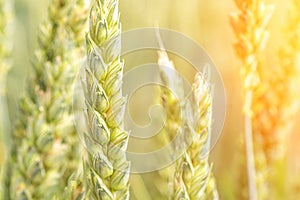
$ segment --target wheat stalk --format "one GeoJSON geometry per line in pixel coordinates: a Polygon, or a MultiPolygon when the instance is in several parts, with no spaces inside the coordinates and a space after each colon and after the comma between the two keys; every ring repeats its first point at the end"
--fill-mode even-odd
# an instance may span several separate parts
{"type": "Polygon", "coordinates": [[[90,25],[88,34],[86,38],[87,44],[87,65],[85,69],[85,77],[83,80],[83,84],[86,107],[86,122],[88,130],[84,137],[87,150],[87,158],[84,163],[84,169],[86,181],[86,194],[89,199],[129,199],[129,185],[128,181],[129,175],[130,165],[126,158],[125,151],[127,147],[129,134],[123,128],[123,115],[125,103],[125,99],[122,95],[121,87],[123,68],[123,64],[120,60],[120,40],[121,28],[117,0],[95,0],[90,12],[90,25]]]}
{"type": "Polygon", "coordinates": [[[249,0],[245,1],[239,0],[234,0],[240,12],[231,15],[231,24],[238,40],[235,46],[236,52],[242,63],[242,69],[241,69],[243,81],[244,99],[245,134],[245,139],[247,160],[249,195],[251,200],[266,198],[267,191],[265,183],[266,169],[264,155],[261,144],[262,140],[257,132],[256,125],[255,111],[253,109],[254,103],[258,96],[262,86],[259,86],[260,80],[260,74],[261,65],[260,60],[268,38],[269,33],[265,30],[272,14],[273,6],[267,5],[262,0],[249,0]],[[256,158],[254,157],[253,142],[253,138],[254,138],[256,146],[255,145],[256,158]]]}
{"type": "Polygon", "coordinates": [[[33,61],[33,73],[25,94],[21,99],[20,104],[20,111],[13,135],[14,146],[12,152],[12,160],[14,167],[11,190],[13,199],[35,199],[56,198],[61,199],[64,188],[67,184],[70,175],[76,171],[80,156],[72,151],[79,146],[76,138],[77,134],[73,125],[72,104],[72,86],[74,82],[76,74],[79,68],[79,62],[78,57],[81,57],[81,48],[76,46],[74,39],[81,36],[82,32],[73,30],[80,30],[84,25],[84,20],[70,25],[70,17],[72,13],[85,8],[74,6],[75,1],[67,0],[52,0],[48,8],[48,17],[43,23],[40,28],[40,32],[38,36],[39,48],[35,53],[35,57],[33,61]],[[68,37],[71,32],[72,37],[68,37]]]}

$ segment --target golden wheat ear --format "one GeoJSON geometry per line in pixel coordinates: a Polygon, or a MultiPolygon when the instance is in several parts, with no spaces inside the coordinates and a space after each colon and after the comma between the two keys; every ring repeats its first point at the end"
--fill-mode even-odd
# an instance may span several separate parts
{"type": "Polygon", "coordinates": [[[245,144],[247,164],[248,182],[248,198],[252,200],[261,199],[266,199],[268,194],[267,174],[268,172],[265,160],[265,154],[263,150],[261,133],[258,116],[259,112],[255,109],[255,105],[262,105],[258,102],[261,96],[261,92],[265,86],[261,79],[261,72],[264,66],[262,66],[261,59],[264,55],[263,51],[264,51],[269,37],[269,33],[266,29],[274,10],[274,6],[266,4],[263,0],[248,0],[244,1],[240,0],[235,0],[235,3],[239,10],[239,11],[231,15],[230,19],[231,25],[238,41],[234,45],[237,57],[239,58],[242,64],[241,69],[241,74],[243,83],[244,108],[243,106],[244,122],[245,144]]]}
{"type": "Polygon", "coordinates": [[[125,99],[122,95],[121,87],[123,68],[123,64],[120,58],[120,42],[121,26],[119,17],[118,0],[97,0],[93,2],[90,12],[90,22],[89,31],[86,38],[87,44],[87,62],[83,82],[86,110],[86,122],[88,130],[85,134],[85,146],[89,147],[87,153],[87,157],[84,163],[85,185],[87,198],[92,199],[129,199],[129,176],[130,164],[126,159],[125,151],[127,147],[129,134],[123,128],[123,112],[125,104],[125,99]]]}

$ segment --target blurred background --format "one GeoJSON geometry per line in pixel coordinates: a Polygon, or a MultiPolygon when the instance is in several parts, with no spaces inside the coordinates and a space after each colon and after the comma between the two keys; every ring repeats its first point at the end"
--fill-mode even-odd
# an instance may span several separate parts
{"type": "MultiPolygon", "coordinates": [[[[168,28],[182,33],[194,39],[204,48],[216,65],[222,77],[225,86],[227,98],[227,112],[225,124],[220,138],[211,153],[210,159],[213,164],[213,170],[217,183],[220,199],[239,199],[241,169],[240,165],[243,156],[242,145],[243,136],[242,93],[240,74],[241,64],[234,52],[233,45],[236,39],[229,22],[229,15],[238,10],[232,0],[212,0],[208,1],[202,0],[121,0],[120,5],[121,20],[123,31],[143,27],[152,27],[158,25],[162,28],[168,28]]],[[[47,1],[33,0],[14,0],[14,7],[16,14],[16,30],[13,35],[14,46],[13,51],[14,64],[8,74],[6,86],[7,90],[7,108],[1,107],[1,122],[8,133],[11,127],[8,123],[15,118],[17,101],[25,87],[26,79],[31,70],[31,59],[37,44],[36,38],[38,31],[38,26],[45,16],[47,7],[47,1]]],[[[271,35],[264,54],[270,68],[279,64],[277,55],[279,48],[287,42],[283,29],[287,21],[288,11],[291,2],[287,1],[273,0],[267,2],[275,5],[275,10],[268,28],[271,35]]],[[[300,170],[300,146],[298,142],[300,138],[300,112],[293,120],[294,124],[291,132],[287,134],[288,140],[287,172],[289,177],[287,183],[289,199],[297,199],[296,194],[299,190],[300,170]]],[[[140,175],[132,175],[131,180],[131,189],[133,191],[132,199],[159,199],[159,192],[156,187],[157,183],[153,179],[156,173],[148,173],[140,175]]],[[[147,51],[125,56],[125,71],[142,63],[156,62],[157,56],[156,51],[147,51]]],[[[185,63],[174,55],[170,55],[177,69],[192,80],[195,72],[185,63]]],[[[148,119],[143,120],[141,112],[147,104],[137,102],[134,113],[138,121],[143,124],[148,119]]],[[[8,136],[4,136],[4,146],[9,144],[8,136]]],[[[0,152],[0,159],[3,163],[3,152],[0,152]]],[[[2,144],[1,151],[6,151],[2,144]]],[[[146,101],[144,97],[141,102],[146,101]]],[[[295,93],[300,92],[299,88],[295,93]]]]}

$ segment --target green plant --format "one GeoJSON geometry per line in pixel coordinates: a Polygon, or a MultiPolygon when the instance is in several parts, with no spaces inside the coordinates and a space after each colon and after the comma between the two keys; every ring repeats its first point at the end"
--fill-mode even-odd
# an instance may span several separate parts
{"type": "MultiPolygon", "coordinates": [[[[175,72],[174,64],[169,59],[167,54],[163,49],[159,53],[158,63],[161,67],[161,78],[163,82],[167,87],[162,88],[161,101],[167,116],[167,120],[164,128],[167,133],[167,141],[171,141],[178,134],[184,134],[187,138],[189,134],[194,135],[192,143],[184,154],[176,162],[171,195],[171,199],[218,199],[218,195],[214,179],[211,170],[212,169],[208,161],[209,152],[205,152],[209,147],[211,130],[212,98],[211,84],[209,82],[208,71],[206,71],[202,74],[198,73],[195,77],[195,82],[193,88],[193,94],[192,101],[188,103],[184,97],[184,92],[182,86],[182,79],[175,72]],[[176,91],[177,96],[168,90],[176,91]],[[194,110],[190,111],[190,106],[194,110]],[[166,67],[170,68],[168,72],[166,67]]],[[[182,144],[175,144],[176,151],[182,147],[182,144]]],[[[180,141],[184,143],[188,141],[180,141]]]]}
{"type": "Polygon", "coordinates": [[[82,50],[80,46],[80,41],[76,39],[84,36],[82,31],[85,23],[84,17],[75,19],[74,15],[78,15],[85,10],[82,1],[62,0],[52,0],[48,8],[48,18],[42,23],[38,37],[38,41],[39,47],[36,51],[33,61],[33,72],[28,82],[28,86],[24,96],[21,98],[19,107],[20,111],[18,118],[15,123],[15,129],[13,133],[13,146],[11,154],[13,167],[13,172],[11,188],[11,199],[43,199],[62,198],[63,191],[68,182],[69,177],[76,172],[80,157],[78,149],[79,144],[73,123],[72,106],[72,89],[76,74],[80,67],[78,57],[82,57],[82,50]]]}
{"type": "MultiPolygon", "coordinates": [[[[167,52],[163,49],[163,45],[159,34],[158,39],[160,43],[162,50],[158,51],[158,64],[160,67],[160,78],[164,86],[165,87],[161,87],[160,94],[160,103],[165,110],[166,114],[166,121],[162,130],[160,138],[160,142],[164,145],[168,145],[175,138],[177,134],[180,134],[181,128],[183,125],[182,112],[184,101],[184,92],[182,86],[182,82],[181,78],[175,73],[175,69],[174,64],[169,58],[167,52]]],[[[157,184],[158,189],[163,197],[167,198],[174,194],[170,190],[168,182],[172,182],[172,177],[174,173],[174,167],[170,167],[158,171],[158,179],[159,185],[157,184]]],[[[171,146],[176,152],[176,145],[180,146],[180,144],[175,144],[171,146]]]]}
{"type": "Polygon", "coordinates": [[[209,154],[208,150],[210,145],[211,123],[212,117],[212,98],[211,84],[209,81],[209,72],[207,67],[206,70],[201,73],[196,73],[195,80],[193,87],[193,94],[191,104],[190,103],[191,108],[186,108],[187,115],[193,116],[192,117],[191,121],[186,121],[185,135],[187,133],[193,135],[193,140],[183,157],[177,161],[175,170],[174,187],[174,199],[190,199],[194,200],[199,199],[218,199],[218,195],[212,171],[212,167],[209,163],[208,158],[209,154]]]}
{"type": "Polygon", "coordinates": [[[118,0],[94,0],[90,13],[90,24],[89,31],[86,38],[87,44],[87,61],[83,81],[84,94],[86,107],[86,119],[87,131],[84,135],[85,143],[87,150],[87,157],[84,162],[84,171],[86,194],[89,199],[129,199],[129,185],[128,180],[129,176],[130,164],[126,159],[125,151],[127,147],[129,134],[123,128],[123,114],[125,103],[125,99],[122,95],[121,85],[122,81],[123,65],[120,59],[120,40],[121,28],[118,7],[118,0]]]}

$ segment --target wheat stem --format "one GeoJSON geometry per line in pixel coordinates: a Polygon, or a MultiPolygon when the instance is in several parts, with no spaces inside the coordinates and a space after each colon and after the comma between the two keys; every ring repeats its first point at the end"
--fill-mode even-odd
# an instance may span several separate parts
{"type": "Polygon", "coordinates": [[[15,129],[13,133],[14,145],[12,152],[12,159],[14,166],[12,181],[13,182],[11,191],[13,199],[35,199],[56,198],[61,199],[61,196],[71,174],[75,172],[79,161],[79,155],[73,152],[74,146],[78,146],[77,134],[73,125],[72,104],[72,88],[78,68],[79,60],[76,58],[81,57],[82,50],[74,40],[79,34],[83,38],[82,32],[74,32],[84,27],[84,20],[76,23],[71,23],[70,17],[73,13],[85,8],[77,7],[73,4],[77,1],[67,0],[52,0],[48,8],[48,17],[40,27],[40,32],[38,36],[39,48],[36,50],[33,62],[33,72],[25,94],[21,99],[20,104],[20,112],[15,124],[15,129]]]}
{"type": "MultiPolygon", "coordinates": [[[[247,167],[248,177],[249,195],[249,199],[251,200],[255,200],[257,199],[256,180],[255,181],[256,176],[256,172],[254,154],[253,141],[252,122],[251,116],[245,115],[245,141],[246,149],[247,167]]],[[[251,106],[252,102],[252,91],[248,91],[245,98],[246,100],[247,98],[246,102],[247,100],[251,106]]]]}
{"type": "Polygon", "coordinates": [[[90,25],[88,34],[86,38],[87,42],[87,61],[83,83],[84,92],[86,107],[86,122],[88,130],[84,137],[88,156],[84,164],[84,169],[86,180],[86,194],[91,199],[129,199],[129,185],[128,181],[129,175],[130,165],[126,158],[125,151],[127,147],[129,134],[123,128],[123,114],[125,103],[125,99],[122,95],[121,87],[123,68],[123,64],[120,60],[120,40],[121,28],[118,7],[119,0],[95,0],[90,12],[90,25]]]}

